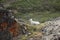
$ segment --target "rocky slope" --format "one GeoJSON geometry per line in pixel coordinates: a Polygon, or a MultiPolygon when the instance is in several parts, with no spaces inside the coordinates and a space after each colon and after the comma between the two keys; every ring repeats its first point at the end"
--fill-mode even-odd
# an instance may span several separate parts
{"type": "Polygon", "coordinates": [[[55,19],[51,20],[53,21],[48,21],[44,23],[46,24],[45,27],[42,28],[41,33],[42,31],[42,36],[40,35],[35,36],[28,39],[29,40],[60,40],[60,17],[55,19]]]}
{"type": "Polygon", "coordinates": [[[42,31],[44,34],[42,38],[42,40],[44,39],[47,40],[60,40],[60,17],[58,18],[56,18],[56,19],[52,21],[48,21],[48,25],[46,25],[45,29],[44,27],[42,31]]]}

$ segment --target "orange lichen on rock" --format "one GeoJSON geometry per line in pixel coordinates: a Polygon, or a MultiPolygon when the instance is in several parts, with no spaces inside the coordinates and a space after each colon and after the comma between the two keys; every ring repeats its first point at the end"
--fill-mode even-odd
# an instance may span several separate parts
{"type": "Polygon", "coordinates": [[[15,37],[16,36],[19,34],[19,25],[14,18],[10,18],[13,16],[9,14],[11,14],[12,13],[7,10],[3,10],[5,9],[1,10],[0,11],[0,31],[5,31],[5,30],[9,31],[12,35],[13,36],[15,37]]]}
{"type": "MultiPolygon", "coordinates": [[[[27,27],[26,29],[26,24],[24,24],[24,22],[20,24],[20,22],[16,20],[16,18],[11,14],[13,13],[8,10],[4,9],[0,9],[0,31],[2,34],[2,31],[5,35],[5,31],[8,32],[6,31],[10,32],[8,34],[10,33],[13,37],[16,37],[20,34],[28,34],[27,27]],[[19,22],[19,23],[18,24],[18,22],[19,22]]],[[[1,35],[1,34],[0,34],[0,35],[1,35]]]]}
{"type": "Polygon", "coordinates": [[[19,27],[18,23],[14,21],[10,26],[9,28],[9,24],[7,22],[3,22],[0,24],[0,28],[2,31],[7,30],[11,33],[12,33],[13,36],[17,36],[19,33],[18,34],[19,28],[19,27]]]}
{"type": "Polygon", "coordinates": [[[11,28],[7,29],[14,35],[12,36],[16,36],[20,33],[18,33],[19,31],[19,27],[17,22],[13,22],[11,26],[11,28]]]}
{"type": "Polygon", "coordinates": [[[2,22],[0,25],[0,29],[4,31],[5,30],[6,30],[8,24],[6,23],[8,22],[2,22]]]}

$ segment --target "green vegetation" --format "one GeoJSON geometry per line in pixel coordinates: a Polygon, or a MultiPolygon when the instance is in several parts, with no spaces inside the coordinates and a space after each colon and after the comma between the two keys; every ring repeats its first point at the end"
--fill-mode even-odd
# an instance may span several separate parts
{"type": "Polygon", "coordinates": [[[17,9],[18,13],[19,14],[15,14],[16,17],[20,17],[19,16],[23,19],[27,21],[29,18],[33,18],[31,19],[39,21],[42,22],[44,22],[48,20],[51,20],[52,19],[60,16],[60,11],[59,13],[60,9],[60,0],[18,0],[15,2],[11,3],[9,7],[12,7],[17,9]]]}
{"type": "MultiPolygon", "coordinates": [[[[44,23],[45,21],[51,20],[57,17],[60,17],[60,12],[59,11],[60,11],[60,0],[17,0],[15,2],[12,2],[10,0],[7,1],[7,0],[0,0],[1,3],[5,4],[6,3],[8,5],[9,4],[9,6],[6,7],[6,8],[12,8],[13,9],[15,8],[17,10],[17,13],[13,15],[17,18],[20,18],[23,19],[26,23],[30,23],[27,21],[31,18],[34,20],[41,22],[41,24],[36,26],[31,26],[30,24],[28,28],[29,30],[32,34],[28,36],[23,35],[23,36],[21,37],[21,40],[27,40],[27,38],[31,37],[35,35],[35,32],[40,32],[41,27],[44,26],[44,23]],[[8,2],[9,1],[9,2],[8,2]]],[[[14,1],[14,0],[11,0],[14,1]]]]}
{"type": "Polygon", "coordinates": [[[24,13],[19,13],[15,15],[17,18],[20,17],[25,20],[28,21],[28,19],[33,18],[31,19],[36,20],[42,22],[43,22],[54,19],[54,18],[59,17],[60,17],[60,12],[53,12],[49,11],[46,11],[42,12],[34,12],[28,13],[22,14],[24,13]]]}

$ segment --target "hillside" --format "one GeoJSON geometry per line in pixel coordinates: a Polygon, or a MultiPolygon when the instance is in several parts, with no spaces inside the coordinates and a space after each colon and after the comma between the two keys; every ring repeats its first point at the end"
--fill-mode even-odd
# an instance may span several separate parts
{"type": "Polygon", "coordinates": [[[13,14],[16,15],[14,16],[18,18],[19,17],[25,20],[28,20],[29,18],[33,18],[33,20],[34,20],[38,19],[36,20],[42,22],[49,20],[60,16],[60,11],[59,13],[60,9],[60,0],[1,0],[0,2],[3,4],[6,9],[10,9],[17,10],[17,14],[13,14]],[[35,17],[35,15],[36,15],[36,16],[35,17]]]}
{"type": "MultiPolygon", "coordinates": [[[[56,35],[58,35],[59,32],[57,32],[57,31],[59,31],[59,29],[57,31],[53,30],[54,33],[51,34],[51,35],[48,35],[46,36],[46,33],[50,34],[50,30],[48,30],[51,27],[52,28],[53,27],[54,28],[54,26],[60,28],[59,26],[60,26],[59,24],[60,24],[60,18],[57,17],[60,17],[60,0],[0,0],[0,7],[2,7],[3,6],[3,9],[11,10],[13,14],[13,16],[19,20],[18,22],[22,22],[20,24],[23,23],[23,25],[22,26],[20,26],[22,28],[23,27],[23,29],[20,30],[23,31],[23,34],[25,31],[28,31],[28,32],[26,32],[27,34],[24,34],[24,35],[20,35],[17,37],[17,39],[16,39],[16,37],[14,38],[14,40],[40,40],[41,39],[41,40],[44,40],[44,37],[46,40],[48,40],[47,37],[49,38],[49,40],[51,40],[50,37],[53,37],[51,36],[52,34],[55,34],[55,32],[57,32],[56,35]],[[40,23],[39,25],[31,25],[29,21],[30,18],[32,18],[34,21],[39,21],[40,23]],[[25,27],[27,26],[27,30],[25,30],[25,27]],[[47,32],[44,31],[44,30],[46,30],[47,32]],[[55,22],[58,22],[55,24],[55,22]],[[53,23],[52,25],[51,23],[53,23]],[[45,29],[45,27],[47,28],[45,29]],[[28,34],[29,32],[30,34],[28,34]],[[41,36],[42,38],[40,38],[41,36]],[[54,20],[52,21],[52,20],[54,20]],[[45,22],[47,22],[45,23],[45,22]],[[57,24],[57,23],[59,23],[57,24]],[[42,32],[44,32],[42,33],[42,32]],[[57,19],[56,18],[57,18],[57,19]],[[50,23],[49,23],[50,22],[50,23]],[[57,26],[56,26],[57,25],[57,26]],[[42,31],[43,30],[43,31],[42,31]]],[[[58,36],[57,37],[58,37],[58,36]]],[[[53,40],[53,39],[52,40],[53,40]]]]}

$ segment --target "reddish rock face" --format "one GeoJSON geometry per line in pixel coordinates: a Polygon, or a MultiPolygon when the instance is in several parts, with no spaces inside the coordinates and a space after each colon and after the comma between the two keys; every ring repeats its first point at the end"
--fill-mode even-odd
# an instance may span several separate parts
{"type": "Polygon", "coordinates": [[[14,37],[18,35],[19,33],[19,26],[17,22],[15,21],[9,26],[11,26],[8,30],[12,33],[14,37]]]}
{"type": "Polygon", "coordinates": [[[0,25],[1,28],[0,29],[4,30],[2,31],[6,30],[8,24],[6,23],[8,22],[2,22],[0,25]]]}
{"type": "Polygon", "coordinates": [[[19,33],[19,26],[17,22],[15,21],[16,20],[11,18],[12,14],[11,16],[8,10],[0,10],[0,31],[4,31],[7,30],[11,33],[13,37],[17,36],[19,33]]]}
{"type": "Polygon", "coordinates": [[[27,27],[27,25],[23,23],[19,24],[21,23],[18,24],[14,17],[12,19],[12,12],[11,12],[7,10],[6,10],[2,9],[4,10],[0,9],[0,40],[10,40],[16,37],[21,34],[25,34],[23,35],[27,34],[27,36],[29,32],[28,31],[26,27],[27,27]]]}

